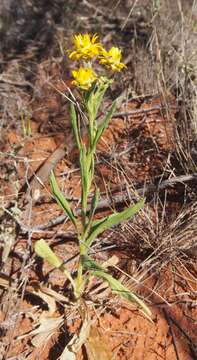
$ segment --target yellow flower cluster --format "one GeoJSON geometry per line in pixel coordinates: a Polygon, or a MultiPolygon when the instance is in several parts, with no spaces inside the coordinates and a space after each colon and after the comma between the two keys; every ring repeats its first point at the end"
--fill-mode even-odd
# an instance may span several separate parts
{"type": "Polygon", "coordinates": [[[69,58],[72,60],[80,60],[78,59],[88,60],[93,58],[96,56],[98,56],[102,48],[101,44],[97,42],[98,37],[95,33],[91,38],[89,34],[79,34],[74,36],[73,42],[74,46],[74,51],[70,52],[69,58]]]}
{"type": "Polygon", "coordinates": [[[105,66],[113,71],[119,71],[126,67],[124,63],[121,63],[121,51],[120,49],[116,47],[112,47],[108,52],[104,49],[102,49],[102,55],[100,59],[100,64],[105,65],[105,66]]]}
{"type": "Polygon", "coordinates": [[[72,73],[73,76],[75,80],[72,81],[73,85],[75,85],[79,87],[84,90],[88,90],[92,85],[93,83],[97,78],[97,77],[92,68],[89,68],[81,67],[77,70],[73,70],[72,73]]]}
{"type": "Polygon", "coordinates": [[[83,60],[86,64],[86,66],[81,67],[77,70],[73,70],[72,74],[75,80],[73,80],[73,84],[84,90],[89,90],[94,82],[96,81],[97,77],[91,66],[91,60],[96,59],[100,64],[113,71],[113,72],[122,70],[126,65],[120,61],[122,56],[121,51],[118,47],[112,47],[108,52],[103,48],[102,44],[98,42],[98,36],[95,34],[92,36],[86,33],[87,34],[79,34],[74,36],[73,41],[73,50],[68,50],[69,54],[69,58],[72,60],[83,60]]]}

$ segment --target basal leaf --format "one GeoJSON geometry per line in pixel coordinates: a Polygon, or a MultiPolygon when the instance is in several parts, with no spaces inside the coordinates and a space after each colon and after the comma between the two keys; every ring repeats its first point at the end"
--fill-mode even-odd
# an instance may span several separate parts
{"type": "Polygon", "coordinates": [[[112,291],[112,292],[133,303],[136,303],[142,310],[145,315],[150,319],[151,313],[150,309],[146,306],[144,302],[136,295],[132,292],[127,289],[120,281],[116,279],[112,276],[104,271],[93,271],[93,275],[101,278],[107,281],[112,291]]]}
{"type": "Polygon", "coordinates": [[[67,278],[68,278],[72,285],[75,293],[75,284],[73,279],[71,275],[64,265],[62,260],[57,256],[49,246],[44,239],[40,239],[42,240],[38,240],[35,244],[35,250],[36,254],[45,260],[52,266],[59,269],[59,270],[63,272],[66,277],[67,278]]]}
{"type": "Polygon", "coordinates": [[[111,228],[113,226],[117,225],[123,221],[127,220],[131,218],[143,207],[145,199],[142,199],[136,204],[126,209],[121,212],[113,214],[107,217],[93,225],[90,235],[86,241],[86,246],[90,246],[96,237],[104,231],[111,228]]]}
{"type": "Polygon", "coordinates": [[[105,271],[104,269],[88,256],[84,255],[83,257],[82,255],[82,261],[84,269],[89,270],[90,270],[93,275],[97,277],[101,278],[106,281],[107,281],[113,293],[115,293],[131,302],[135,303],[139,306],[140,306],[144,314],[145,314],[149,319],[151,315],[151,311],[149,309],[141,299],[136,295],[132,292],[127,289],[120,281],[116,279],[105,271]]]}
{"type": "Polygon", "coordinates": [[[60,268],[63,263],[63,261],[58,257],[56,255],[46,242],[46,241],[42,239],[35,242],[35,251],[37,255],[41,257],[45,260],[51,265],[56,268],[60,268]]]}

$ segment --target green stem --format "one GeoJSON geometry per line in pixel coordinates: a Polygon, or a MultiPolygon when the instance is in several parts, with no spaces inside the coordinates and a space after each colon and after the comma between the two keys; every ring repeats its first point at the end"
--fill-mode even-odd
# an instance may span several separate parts
{"type": "MultiPolygon", "coordinates": [[[[79,236],[79,250],[80,256],[78,266],[76,282],[76,288],[77,298],[81,297],[84,287],[83,269],[82,256],[87,255],[88,248],[85,243],[89,230],[90,226],[89,226],[91,219],[87,219],[87,214],[88,198],[92,183],[94,172],[94,157],[95,149],[93,149],[94,137],[94,132],[95,118],[89,115],[89,129],[88,127],[89,140],[87,149],[82,150],[80,162],[80,173],[82,182],[81,195],[81,206],[82,226],[83,230],[81,236],[79,236]]],[[[83,145],[81,142],[81,148],[83,149],[83,145]]],[[[91,213],[90,216],[91,218],[91,213]]]]}
{"type": "Polygon", "coordinates": [[[86,246],[84,244],[84,240],[81,239],[80,242],[80,256],[78,266],[76,282],[76,294],[77,298],[80,298],[83,291],[84,286],[83,271],[83,265],[81,260],[82,256],[86,254],[87,250],[86,251],[86,246]]]}
{"type": "Polygon", "coordinates": [[[81,194],[82,200],[82,206],[81,210],[82,214],[82,221],[84,229],[86,226],[87,209],[89,192],[91,188],[94,170],[94,154],[89,147],[87,152],[86,159],[86,168],[87,170],[85,174],[85,172],[81,170],[81,177],[85,176],[84,182],[82,178],[82,196],[81,194]]]}
{"type": "Polygon", "coordinates": [[[75,298],[76,296],[77,298],[77,292],[76,285],[74,280],[70,274],[65,267],[64,264],[62,264],[59,269],[61,270],[70,282],[73,288],[75,298]]]}
{"type": "Polygon", "coordinates": [[[83,186],[82,187],[82,206],[81,210],[82,214],[82,224],[83,228],[82,235],[79,239],[80,247],[80,257],[78,267],[76,283],[77,295],[79,299],[83,291],[84,286],[83,271],[83,265],[81,261],[82,256],[87,254],[88,249],[86,245],[85,246],[85,241],[88,234],[88,231],[87,226],[90,222],[89,218],[87,222],[87,209],[89,192],[92,184],[92,181],[94,169],[94,154],[88,149],[89,156],[87,158],[87,165],[88,173],[90,177],[88,180],[86,179],[86,184],[88,183],[87,189],[84,189],[84,184],[85,182],[82,181],[83,186]]]}

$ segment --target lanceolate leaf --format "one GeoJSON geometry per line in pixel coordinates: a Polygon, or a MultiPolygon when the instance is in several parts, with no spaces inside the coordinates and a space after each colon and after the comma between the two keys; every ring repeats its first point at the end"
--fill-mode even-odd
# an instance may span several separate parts
{"type": "Polygon", "coordinates": [[[94,141],[93,148],[95,148],[104,131],[107,127],[112,116],[116,109],[116,101],[114,101],[102,123],[99,127],[96,134],[94,141]]]}
{"type": "Polygon", "coordinates": [[[84,269],[88,270],[99,271],[103,271],[103,270],[102,266],[96,263],[90,256],[86,255],[82,255],[81,258],[82,264],[84,268],[84,269]]]}
{"type": "Polygon", "coordinates": [[[109,86],[109,81],[107,82],[102,82],[98,87],[93,88],[91,92],[88,95],[86,99],[86,104],[88,111],[90,117],[95,120],[100,106],[104,95],[106,91],[109,86]]]}
{"type": "Polygon", "coordinates": [[[105,218],[104,218],[103,222],[101,219],[100,221],[95,223],[92,227],[92,231],[91,231],[90,235],[86,241],[86,246],[90,246],[97,236],[103,232],[104,231],[112,227],[113,226],[117,225],[123,221],[127,220],[131,218],[143,207],[145,199],[142,199],[136,204],[131,207],[126,209],[121,212],[113,214],[105,218]]]}
{"type": "Polygon", "coordinates": [[[109,86],[109,82],[104,82],[106,83],[102,83],[99,87],[97,91],[95,92],[94,97],[94,101],[95,115],[95,119],[97,115],[97,114],[103,98],[106,91],[109,86]]]}
{"type": "Polygon", "coordinates": [[[80,150],[81,146],[79,134],[77,119],[77,115],[76,112],[75,107],[72,102],[70,108],[70,113],[71,123],[75,139],[78,149],[80,150]]]}
{"type": "Polygon", "coordinates": [[[92,199],[90,212],[91,218],[93,218],[95,211],[97,207],[99,198],[100,192],[99,188],[96,188],[94,195],[92,199]]]}
{"type": "Polygon", "coordinates": [[[101,278],[107,281],[113,293],[114,293],[131,302],[135,303],[139,306],[140,306],[144,314],[145,314],[149,319],[151,315],[151,311],[149,309],[141,299],[132,292],[130,291],[119,281],[109,274],[108,274],[104,271],[93,271],[93,275],[101,278]]]}
{"type": "Polygon", "coordinates": [[[127,289],[120,281],[114,278],[114,277],[107,273],[105,271],[102,267],[95,262],[88,256],[83,256],[82,259],[84,268],[91,271],[92,274],[97,277],[101,278],[106,281],[107,281],[113,293],[117,294],[123,298],[127,299],[131,302],[135,303],[139,306],[140,306],[144,314],[145,314],[149,319],[151,315],[151,311],[149,309],[141,299],[132,292],[127,289]]]}
{"type": "Polygon", "coordinates": [[[63,263],[63,261],[58,257],[56,255],[46,242],[45,240],[41,239],[42,240],[38,240],[35,244],[35,250],[36,254],[46,260],[51,265],[56,268],[60,268],[63,263]]]}
{"type": "Polygon", "coordinates": [[[88,171],[86,164],[87,162],[86,149],[84,145],[83,144],[80,150],[80,161],[81,177],[83,192],[84,199],[85,198],[87,198],[88,179],[88,175],[87,171],[88,171]]]}
{"type": "Polygon", "coordinates": [[[56,180],[55,176],[53,172],[51,172],[50,179],[50,183],[53,194],[57,202],[60,206],[65,212],[72,222],[77,229],[76,219],[70,206],[68,202],[65,198],[61,191],[60,190],[56,180]]]}
{"type": "Polygon", "coordinates": [[[62,260],[57,256],[49,246],[44,239],[39,239],[35,244],[35,250],[36,254],[45,260],[52,266],[59,269],[59,270],[63,272],[66,277],[68,278],[72,285],[75,293],[75,283],[71,275],[64,265],[62,260]]]}

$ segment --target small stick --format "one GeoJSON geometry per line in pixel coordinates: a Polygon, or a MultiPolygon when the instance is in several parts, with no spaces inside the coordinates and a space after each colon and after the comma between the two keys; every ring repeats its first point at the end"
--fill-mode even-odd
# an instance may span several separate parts
{"type": "MultiPolygon", "coordinates": [[[[145,109],[142,108],[124,112],[118,112],[113,115],[112,118],[122,117],[127,116],[137,116],[141,115],[145,113],[154,112],[163,111],[161,110],[166,110],[166,106],[164,106],[156,105],[156,106],[145,109]]],[[[177,107],[175,106],[170,106],[171,109],[177,109],[177,107]]]]}
{"type": "Polygon", "coordinates": [[[165,314],[169,318],[170,322],[174,324],[182,333],[185,337],[187,340],[189,344],[191,353],[193,357],[193,359],[197,359],[197,348],[188,334],[182,329],[180,325],[171,315],[167,313],[165,309],[163,309],[165,314]]]}
{"type": "Polygon", "coordinates": [[[172,327],[172,319],[169,315],[165,309],[163,309],[164,314],[167,322],[168,322],[170,330],[170,331],[172,338],[172,342],[174,347],[175,355],[176,353],[176,358],[177,360],[181,360],[178,353],[178,349],[177,348],[175,335],[172,327]]]}

